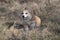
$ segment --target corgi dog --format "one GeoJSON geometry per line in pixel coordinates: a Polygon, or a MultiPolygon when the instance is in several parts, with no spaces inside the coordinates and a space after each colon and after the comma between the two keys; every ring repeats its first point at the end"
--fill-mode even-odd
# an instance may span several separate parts
{"type": "Polygon", "coordinates": [[[29,29],[33,29],[37,27],[40,27],[41,21],[41,20],[38,16],[34,15],[28,10],[23,10],[20,16],[22,21],[22,23],[24,26],[25,31],[28,31],[29,29]]]}

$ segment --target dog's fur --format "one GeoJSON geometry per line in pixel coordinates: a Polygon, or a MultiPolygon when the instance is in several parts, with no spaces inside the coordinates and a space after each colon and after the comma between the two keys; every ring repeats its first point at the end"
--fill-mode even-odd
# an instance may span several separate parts
{"type": "Polygon", "coordinates": [[[37,16],[32,14],[31,12],[27,10],[23,10],[20,16],[21,16],[21,20],[22,19],[25,30],[26,31],[30,30],[29,29],[29,28],[32,29],[36,27],[39,27],[41,23],[41,19],[37,16]]]}

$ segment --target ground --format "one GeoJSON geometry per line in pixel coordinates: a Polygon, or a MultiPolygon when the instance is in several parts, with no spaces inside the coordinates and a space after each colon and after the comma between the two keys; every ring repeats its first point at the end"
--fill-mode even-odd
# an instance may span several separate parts
{"type": "Polygon", "coordinates": [[[0,0],[0,40],[60,40],[60,0],[0,0]],[[23,25],[21,25],[22,23],[19,17],[19,16],[21,12],[21,9],[22,11],[25,7],[30,10],[32,10],[32,13],[35,15],[39,16],[41,18],[42,22],[39,29],[35,29],[28,31],[30,32],[25,32],[23,29],[23,25]],[[17,23],[15,24],[18,26],[14,26],[13,24],[16,20],[17,23]]]}

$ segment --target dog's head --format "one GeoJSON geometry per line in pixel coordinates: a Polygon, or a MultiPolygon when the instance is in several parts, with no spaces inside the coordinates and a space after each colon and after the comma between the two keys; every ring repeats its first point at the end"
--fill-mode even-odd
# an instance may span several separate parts
{"type": "Polygon", "coordinates": [[[30,13],[28,10],[23,10],[21,14],[22,19],[25,20],[30,20],[32,17],[31,11],[30,13]]]}

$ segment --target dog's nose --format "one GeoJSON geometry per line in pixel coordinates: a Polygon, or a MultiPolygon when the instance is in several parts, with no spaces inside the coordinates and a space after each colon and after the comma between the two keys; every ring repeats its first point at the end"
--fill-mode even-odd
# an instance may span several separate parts
{"type": "Polygon", "coordinates": [[[25,17],[23,16],[22,16],[23,18],[25,17]]]}

